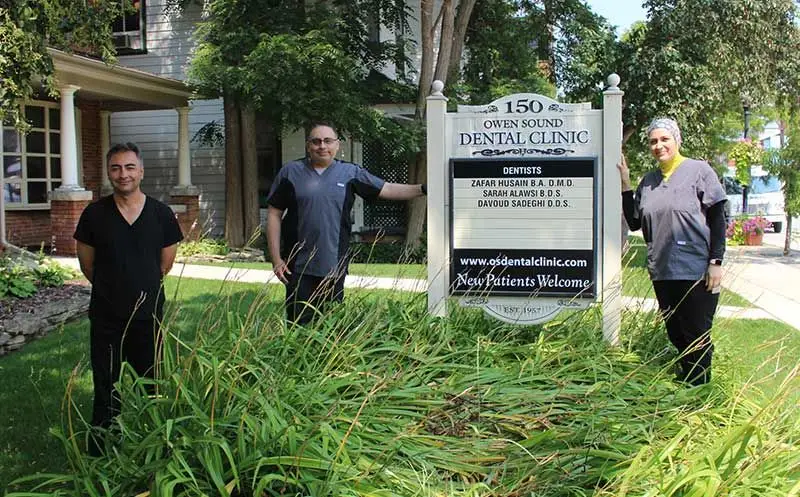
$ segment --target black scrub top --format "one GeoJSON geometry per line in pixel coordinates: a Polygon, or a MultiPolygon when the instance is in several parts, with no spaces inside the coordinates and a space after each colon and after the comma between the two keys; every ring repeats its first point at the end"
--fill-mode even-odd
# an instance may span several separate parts
{"type": "Polygon", "coordinates": [[[140,216],[130,225],[118,210],[112,194],[91,204],[82,213],[74,235],[75,239],[95,249],[91,300],[89,314],[91,318],[129,319],[142,320],[162,317],[164,300],[161,270],[161,250],[180,241],[183,237],[175,215],[169,207],[156,199],[147,196],[140,216]]]}

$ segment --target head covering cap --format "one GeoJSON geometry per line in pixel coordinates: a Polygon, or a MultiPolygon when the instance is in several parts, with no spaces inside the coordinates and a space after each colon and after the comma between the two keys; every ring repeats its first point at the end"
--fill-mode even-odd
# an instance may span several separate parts
{"type": "Polygon", "coordinates": [[[647,129],[647,135],[649,136],[652,131],[656,129],[663,129],[672,134],[677,144],[680,145],[682,140],[680,129],[677,122],[671,118],[663,117],[660,117],[653,119],[647,129]]]}

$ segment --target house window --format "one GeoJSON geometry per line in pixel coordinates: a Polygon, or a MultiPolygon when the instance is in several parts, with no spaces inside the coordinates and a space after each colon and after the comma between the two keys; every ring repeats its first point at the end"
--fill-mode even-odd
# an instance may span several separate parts
{"type": "Polygon", "coordinates": [[[58,104],[46,102],[35,102],[23,106],[24,115],[32,127],[28,134],[23,135],[7,123],[3,124],[0,136],[0,160],[2,164],[4,201],[7,208],[49,208],[48,192],[61,185],[60,128],[60,112],[58,104]]]}
{"type": "Polygon", "coordinates": [[[112,29],[112,34],[117,51],[119,55],[142,53],[146,52],[146,45],[145,28],[146,24],[145,11],[145,0],[119,0],[123,7],[124,11],[122,15],[113,22],[112,29]],[[132,5],[132,10],[126,9],[126,5],[132,5]]]}

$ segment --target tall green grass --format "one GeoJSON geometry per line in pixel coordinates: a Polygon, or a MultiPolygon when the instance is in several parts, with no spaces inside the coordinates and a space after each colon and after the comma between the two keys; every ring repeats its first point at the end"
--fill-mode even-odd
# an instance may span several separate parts
{"type": "Polygon", "coordinates": [[[319,317],[312,327],[285,326],[280,305],[264,286],[260,293],[227,293],[223,285],[215,299],[203,301],[200,316],[175,306],[166,321],[162,364],[155,381],[122,376],[123,412],[105,436],[107,455],[99,459],[84,456],[87,425],[75,409],[66,409],[59,435],[71,469],[63,475],[36,475],[18,482],[16,496],[230,495],[235,496],[311,495],[316,496],[638,496],[787,495],[800,489],[800,451],[795,447],[800,431],[791,391],[796,386],[797,370],[779,372],[781,380],[767,402],[758,401],[754,384],[736,385],[724,375],[718,375],[713,385],[691,389],[673,382],[670,368],[674,357],[665,351],[666,339],[655,314],[626,313],[624,346],[610,349],[603,341],[595,311],[574,313],[541,327],[516,327],[492,321],[473,310],[455,309],[447,319],[426,316],[424,294],[353,291],[344,305],[319,317]],[[152,383],[156,393],[149,396],[145,387],[152,383]]]}

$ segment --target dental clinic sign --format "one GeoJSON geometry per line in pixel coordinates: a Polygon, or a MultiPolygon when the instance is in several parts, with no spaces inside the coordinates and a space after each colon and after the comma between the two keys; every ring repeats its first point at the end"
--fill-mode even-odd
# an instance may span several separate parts
{"type": "Polygon", "coordinates": [[[616,87],[618,77],[611,75],[602,110],[592,109],[590,104],[565,104],[537,94],[515,94],[482,106],[459,106],[456,113],[446,113],[446,99],[436,81],[428,101],[428,238],[429,311],[443,316],[449,296],[458,296],[461,305],[482,307],[488,314],[512,323],[536,323],[551,319],[563,308],[584,308],[595,302],[602,302],[607,339],[614,341],[619,324],[619,280],[621,245],[621,198],[619,177],[616,168],[621,146],[621,91],[616,87]]]}
{"type": "Polygon", "coordinates": [[[565,118],[532,118],[528,119],[486,119],[481,123],[482,131],[463,132],[458,135],[459,146],[518,146],[522,147],[535,146],[542,146],[588,144],[591,140],[590,131],[585,129],[579,130],[565,128],[565,118]]]}
{"type": "Polygon", "coordinates": [[[601,124],[595,123],[590,117],[594,111],[585,104],[563,104],[543,96],[532,94],[519,94],[503,98],[486,106],[459,106],[457,114],[453,115],[453,156],[464,157],[527,156],[534,157],[538,155],[563,155],[570,156],[591,152],[593,144],[602,138],[601,124]]]}
{"type": "Polygon", "coordinates": [[[524,297],[558,297],[581,300],[582,305],[595,296],[596,282],[596,222],[594,204],[595,193],[596,161],[592,158],[555,158],[517,159],[451,159],[451,257],[450,286],[453,295],[487,296],[512,295],[524,297]]]}

